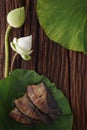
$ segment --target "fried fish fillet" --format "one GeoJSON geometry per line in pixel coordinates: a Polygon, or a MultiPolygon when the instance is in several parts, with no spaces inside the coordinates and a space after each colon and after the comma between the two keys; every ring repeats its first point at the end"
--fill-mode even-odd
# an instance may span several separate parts
{"type": "Polygon", "coordinates": [[[25,116],[15,107],[10,113],[9,116],[14,120],[18,122],[26,125],[30,125],[31,123],[30,119],[25,116]]]}
{"type": "Polygon", "coordinates": [[[42,122],[47,123],[51,121],[51,119],[45,115],[36,108],[36,106],[34,106],[32,102],[30,100],[26,94],[24,96],[15,100],[15,104],[18,109],[25,115],[28,117],[32,118],[33,119],[38,120],[42,122]]]}
{"type": "Polygon", "coordinates": [[[27,94],[30,99],[37,108],[44,113],[50,116],[53,120],[58,118],[60,114],[61,113],[59,107],[58,109],[58,105],[53,96],[50,90],[46,87],[45,86],[42,82],[41,84],[35,85],[31,85],[27,87],[27,94]]]}

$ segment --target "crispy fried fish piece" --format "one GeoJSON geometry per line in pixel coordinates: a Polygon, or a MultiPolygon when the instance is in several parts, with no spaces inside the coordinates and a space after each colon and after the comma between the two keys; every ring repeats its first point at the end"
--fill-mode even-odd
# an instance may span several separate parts
{"type": "Polygon", "coordinates": [[[41,121],[42,122],[47,123],[51,121],[51,119],[38,110],[33,104],[26,94],[24,96],[15,100],[15,104],[18,109],[25,115],[28,117],[32,118],[32,119],[41,121]]]}
{"type": "Polygon", "coordinates": [[[41,84],[28,86],[27,89],[27,94],[30,99],[37,108],[44,113],[50,116],[53,120],[58,118],[60,114],[61,113],[59,107],[58,109],[58,105],[53,96],[50,90],[42,83],[41,84]]]}
{"type": "Polygon", "coordinates": [[[31,120],[25,116],[15,107],[9,114],[10,117],[14,120],[18,122],[26,125],[30,125],[31,124],[31,120]]]}

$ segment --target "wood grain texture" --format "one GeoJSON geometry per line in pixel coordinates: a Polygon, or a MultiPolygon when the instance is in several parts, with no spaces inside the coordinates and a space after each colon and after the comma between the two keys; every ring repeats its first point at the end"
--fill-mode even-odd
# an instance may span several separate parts
{"type": "MultiPolygon", "coordinates": [[[[48,39],[48,38],[39,24],[36,13],[36,9],[35,4],[36,6],[36,0],[1,0],[0,3],[0,79],[4,78],[3,77],[4,69],[4,41],[5,31],[7,27],[6,16],[9,11],[13,9],[18,7],[25,6],[26,12],[26,19],[25,23],[22,28],[18,29],[13,29],[11,34],[10,37],[9,41],[12,41],[13,37],[19,37],[28,35],[32,34],[33,36],[33,50],[32,57],[31,61],[26,62],[22,60],[20,56],[17,57],[15,61],[14,68],[35,69],[38,73],[46,75],[51,81],[56,83],[59,89],[60,88],[63,92],[65,96],[67,96],[68,99],[71,105],[74,116],[73,130],[87,130],[87,56],[82,53],[75,52],[69,51],[48,39]]],[[[10,47],[10,64],[14,53],[10,47]]],[[[10,65],[9,67],[10,70],[10,65]]]]}

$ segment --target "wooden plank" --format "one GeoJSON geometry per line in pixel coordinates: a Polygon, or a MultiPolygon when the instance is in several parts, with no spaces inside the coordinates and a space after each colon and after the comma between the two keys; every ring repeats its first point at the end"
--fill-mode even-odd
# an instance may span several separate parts
{"type": "Polygon", "coordinates": [[[23,60],[22,61],[21,68],[30,69],[36,69],[36,64],[38,60],[37,59],[37,53],[38,49],[37,51],[38,45],[38,34],[39,26],[36,15],[36,11],[35,4],[36,6],[36,1],[27,0],[26,2],[25,0],[25,6],[26,4],[25,8],[26,12],[26,19],[24,27],[24,34],[25,36],[33,34],[32,35],[33,39],[33,43],[32,50],[33,48],[32,59],[30,61],[26,62],[23,60]]]}
{"type": "Polygon", "coordinates": [[[73,129],[76,130],[76,129],[79,130],[87,130],[87,103],[86,105],[87,99],[87,61],[86,63],[87,59],[87,56],[81,53],[71,52],[70,53],[70,100],[72,108],[74,115],[74,124],[73,129]]]}
{"type": "Polygon", "coordinates": [[[43,28],[40,28],[39,35],[39,43],[38,60],[37,71],[41,74],[43,74],[47,76],[51,81],[55,82],[58,86],[58,88],[60,88],[69,99],[69,91],[68,93],[69,87],[69,71],[68,56],[68,51],[58,45],[47,38],[47,37],[42,29],[43,28]]]}
{"type": "MultiPolygon", "coordinates": [[[[10,41],[12,41],[13,37],[20,37],[32,34],[33,36],[33,50],[32,57],[31,61],[26,62],[22,60],[20,56],[17,57],[15,61],[14,67],[15,68],[35,69],[38,73],[46,75],[52,82],[55,82],[58,87],[58,88],[62,90],[65,96],[69,99],[74,115],[74,119],[73,130],[87,130],[87,81],[87,55],[85,55],[81,53],[69,51],[58,45],[50,40],[49,39],[46,35],[43,30],[40,26],[37,19],[35,4],[36,6],[36,0],[1,0],[0,5],[0,79],[4,78],[3,77],[4,69],[4,41],[5,31],[7,26],[6,17],[7,13],[14,8],[20,7],[21,6],[25,6],[26,12],[26,19],[25,23],[23,27],[19,29],[13,29],[11,34],[10,37],[10,41]]],[[[14,54],[10,47],[10,65],[14,54]]]]}
{"type": "Polygon", "coordinates": [[[4,39],[5,33],[5,29],[6,25],[5,27],[6,23],[5,20],[6,22],[6,12],[5,3],[6,5],[5,0],[1,1],[3,2],[0,2],[0,79],[3,78],[4,66],[3,68],[4,64],[3,60],[4,58],[4,39]]]}

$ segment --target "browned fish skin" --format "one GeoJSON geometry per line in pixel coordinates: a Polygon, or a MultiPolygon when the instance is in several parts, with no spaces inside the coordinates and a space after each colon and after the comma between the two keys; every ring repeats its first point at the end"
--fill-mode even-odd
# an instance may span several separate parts
{"type": "Polygon", "coordinates": [[[10,112],[9,116],[14,120],[18,122],[26,125],[30,125],[31,123],[32,122],[28,119],[30,118],[28,118],[21,113],[17,108],[15,108],[10,112]]]}
{"type": "Polygon", "coordinates": [[[27,87],[27,93],[25,93],[25,95],[20,98],[16,99],[15,102],[16,107],[10,112],[9,116],[16,121],[25,125],[29,125],[36,124],[41,122],[45,123],[49,123],[54,120],[58,118],[61,112],[59,108],[58,109],[58,105],[53,96],[50,90],[46,87],[45,86],[42,82],[41,84],[35,85],[31,85],[27,87]]]}
{"type": "Polygon", "coordinates": [[[53,119],[57,119],[59,117],[60,113],[61,113],[55,100],[51,93],[45,86],[42,82],[41,84],[28,86],[27,91],[28,95],[30,99],[37,108],[41,111],[48,115],[53,119]]]}
{"type": "Polygon", "coordinates": [[[33,120],[38,120],[42,122],[47,123],[51,121],[52,120],[38,110],[33,104],[27,96],[26,93],[24,96],[20,98],[15,100],[15,104],[18,109],[25,115],[28,117],[32,118],[32,120],[35,119],[33,120]]]}

